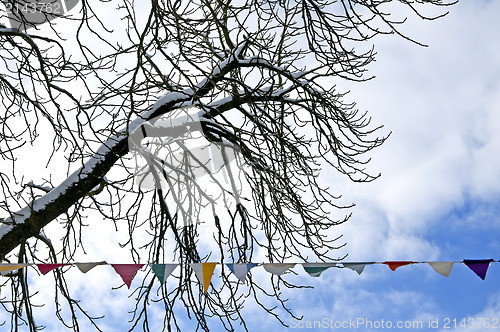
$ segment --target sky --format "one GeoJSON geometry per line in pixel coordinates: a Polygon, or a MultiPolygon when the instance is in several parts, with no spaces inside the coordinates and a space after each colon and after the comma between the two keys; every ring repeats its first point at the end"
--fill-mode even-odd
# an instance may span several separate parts
{"type": "MultiPolygon", "coordinates": [[[[404,28],[407,33],[430,47],[422,47],[391,35],[374,40],[378,59],[368,68],[376,79],[363,83],[337,82],[339,90],[352,91],[346,96],[347,101],[355,101],[359,110],[368,110],[375,124],[384,126],[382,132],[392,134],[385,144],[370,154],[369,170],[383,175],[371,184],[354,184],[333,173],[323,173],[324,180],[348,203],[355,203],[351,220],[334,231],[343,234],[347,244],[339,253],[340,257],[347,254],[347,261],[413,260],[418,261],[460,261],[464,259],[500,258],[500,241],[497,235],[500,230],[500,159],[497,155],[500,148],[500,113],[497,109],[500,102],[500,24],[496,23],[500,1],[460,1],[447,16],[434,22],[411,20],[404,28]]],[[[244,312],[250,330],[284,331],[288,330],[327,331],[332,328],[305,328],[307,323],[324,322],[350,323],[340,330],[351,331],[369,331],[369,322],[380,329],[388,323],[422,324],[423,328],[410,330],[459,331],[490,331],[496,328],[484,328],[484,319],[500,319],[500,263],[492,263],[484,282],[463,264],[455,264],[449,279],[440,275],[424,263],[399,268],[394,272],[384,265],[367,266],[361,275],[347,269],[329,269],[319,278],[311,278],[298,265],[288,280],[315,287],[311,289],[282,290],[295,314],[303,317],[302,323],[284,317],[290,328],[285,328],[248,300],[244,312]],[[474,327],[464,328],[459,326],[463,319],[474,327]]],[[[120,331],[131,308],[130,291],[123,287],[112,291],[123,283],[111,269],[99,267],[82,277],[75,269],[68,271],[68,281],[77,298],[82,297],[86,305],[96,313],[105,312],[108,316],[103,327],[105,331],[120,331]]],[[[109,248],[102,243],[122,241],[110,223],[102,226],[102,234],[107,234],[105,239],[98,235],[87,244],[91,248],[109,248]]],[[[40,290],[40,298],[51,298],[53,290],[47,286],[48,275],[32,279],[34,288],[40,290]]],[[[252,275],[256,283],[266,283],[269,275],[261,268],[254,268],[252,275]]],[[[163,316],[160,308],[152,306],[152,324],[159,324],[163,316]]],[[[65,331],[46,319],[50,331],[65,331]]],[[[140,271],[132,286],[138,286],[145,271],[140,271]]],[[[48,303],[45,308],[48,318],[53,316],[53,308],[48,303]]],[[[103,260],[97,253],[88,260],[103,260]]]]}
{"type": "MultiPolygon", "coordinates": [[[[465,258],[498,258],[499,242],[500,160],[498,153],[500,146],[500,114],[498,107],[500,100],[500,45],[498,38],[500,27],[495,18],[500,9],[500,3],[493,1],[462,1],[450,10],[450,14],[441,20],[430,22],[412,21],[404,28],[412,37],[430,46],[425,48],[394,37],[384,37],[376,40],[377,61],[369,67],[375,79],[366,83],[337,85],[352,91],[347,98],[357,102],[358,109],[368,110],[375,124],[383,124],[385,132],[393,132],[387,142],[373,153],[369,169],[383,174],[379,179],[367,185],[342,183],[338,187],[345,200],[356,202],[351,221],[341,227],[347,245],[344,249],[349,261],[371,260],[460,261],[465,258]]],[[[484,282],[463,264],[456,263],[449,278],[438,275],[427,263],[402,267],[394,272],[382,265],[367,266],[361,277],[349,270],[325,271],[320,280],[311,280],[315,290],[294,293],[291,297],[305,320],[320,320],[326,317],[340,321],[363,319],[373,321],[422,321],[426,330],[489,331],[493,329],[479,328],[479,318],[500,318],[500,288],[497,283],[500,267],[493,262],[484,282]],[[473,328],[459,328],[462,318],[474,323],[473,328]],[[457,329],[444,327],[454,327],[453,318],[457,321],[457,329]]],[[[358,328],[351,326],[343,330],[369,330],[365,324],[358,328]]],[[[339,179],[331,174],[333,189],[339,179]]]]}
{"type": "MultiPolygon", "coordinates": [[[[450,9],[450,15],[434,22],[410,21],[405,30],[413,37],[429,47],[421,47],[392,36],[375,39],[377,59],[369,69],[376,78],[366,83],[338,83],[339,89],[351,90],[346,100],[356,101],[359,110],[368,110],[375,124],[383,124],[385,133],[392,132],[386,143],[371,154],[372,160],[368,167],[375,173],[381,172],[382,176],[370,184],[356,184],[345,182],[334,174],[328,174],[332,188],[338,188],[346,202],[356,203],[351,220],[341,227],[347,245],[343,250],[349,261],[413,260],[418,261],[459,261],[466,259],[499,258],[500,160],[498,153],[500,146],[500,57],[499,26],[495,17],[500,11],[500,3],[493,1],[463,1],[450,9]]],[[[404,266],[393,272],[385,265],[367,266],[361,276],[347,269],[332,269],[325,271],[319,279],[306,276],[298,279],[309,285],[314,285],[314,289],[290,292],[292,307],[308,321],[312,321],[361,322],[341,329],[348,331],[371,330],[362,322],[372,321],[373,330],[383,322],[422,322],[423,330],[417,325],[407,330],[464,331],[495,331],[480,324],[481,319],[500,319],[500,264],[492,263],[484,282],[463,264],[455,264],[449,278],[439,275],[427,264],[404,266]],[[460,326],[464,318],[467,328],[460,326]]],[[[307,328],[301,330],[331,330],[331,328],[307,328]]],[[[277,324],[268,330],[283,331],[277,324]]],[[[304,276],[299,266],[295,271],[304,276]]]]}

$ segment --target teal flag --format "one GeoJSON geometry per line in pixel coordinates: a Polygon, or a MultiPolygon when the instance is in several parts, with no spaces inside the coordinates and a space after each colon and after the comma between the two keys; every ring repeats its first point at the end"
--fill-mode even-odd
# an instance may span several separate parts
{"type": "Polygon", "coordinates": [[[331,267],[335,267],[337,263],[303,263],[302,265],[304,269],[310,276],[315,277],[320,277],[321,273],[331,267]]]}
{"type": "Polygon", "coordinates": [[[151,264],[151,267],[154,273],[161,283],[163,284],[170,275],[176,268],[179,264],[151,264]]]}

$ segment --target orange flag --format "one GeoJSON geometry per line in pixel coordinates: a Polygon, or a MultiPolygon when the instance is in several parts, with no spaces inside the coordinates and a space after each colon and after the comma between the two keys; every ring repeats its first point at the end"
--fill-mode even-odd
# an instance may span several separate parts
{"type": "Polygon", "coordinates": [[[386,261],[382,263],[388,265],[391,270],[394,271],[399,267],[411,264],[412,264],[416,263],[412,261],[386,261]]]}

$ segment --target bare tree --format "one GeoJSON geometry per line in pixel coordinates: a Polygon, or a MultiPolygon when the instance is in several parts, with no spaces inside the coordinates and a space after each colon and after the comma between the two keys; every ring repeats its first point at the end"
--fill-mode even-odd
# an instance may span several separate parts
{"type": "MultiPolygon", "coordinates": [[[[205,261],[248,262],[257,256],[273,262],[337,261],[336,249],[345,245],[339,236],[331,228],[348,220],[348,212],[337,218],[334,212],[345,207],[332,192],[317,181],[322,168],[329,167],[357,182],[368,182],[379,176],[368,173],[363,155],[386,141],[366,113],[358,111],[335,86],[342,80],[367,81],[365,70],[376,55],[368,40],[380,34],[396,34],[416,43],[398,29],[407,14],[433,20],[443,15],[425,15],[435,7],[452,3],[438,0],[373,1],[369,0],[234,1],[228,0],[156,1],[136,3],[128,0],[106,2],[82,0],[67,16],[52,15],[48,0],[44,10],[34,6],[43,20],[34,22],[26,15],[31,1],[4,1],[13,28],[0,28],[0,88],[2,108],[0,115],[1,197],[0,253],[6,262],[71,262],[85,252],[84,239],[91,231],[99,231],[99,222],[86,220],[87,216],[98,214],[130,233],[128,242],[117,244],[130,249],[130,260],[143,263],[181,262],[176,289],[161,286],[159,299],[165,304],[165,330],[179,329],[173,304],[184,303],[187,313],[198,321],[198,329],[209,330],[209,320],[217,318],[228,331],[245,322],[239,310],[248,297],[285,324],[275,310],[260,300],[264,297],[276,297],[276,303],[290,313],[280,295],[279,287],[296,287],[280,277],[270,279],[274,290],[271,294],[248,278],[246,287],[231,280],[227,270],[222,269],[222,286],[203,295],[186,264],[205,261]],[[59,225],[62,232],[53,234],[43,229],[50,223],[59,225]],[[44,152],[43,160],[26,158],[35,150],[44,152]],[[165,248],[175,240],[174,254],[165,248]],[[199,240],[212,243],[207,247],[200,248],[199,240]],[[34,177],[30,171],[35,166],[41,168],[34,177]],[[196,149],[189,145],[194,141],[200,144],[196,149]],[[138,158],[146,162],[137,166],[138,158]]],[[[25,324],[33,331],[39,328],[26,274],[35,272],[26,268],[8,278],[12,299],[1,298],[4,309],[11,313],[12,331],[25,324]]],[[[87,314],[69,293],[62,272],[56,272],[56,302],[64,298],[72,313],[70,321],[55,313],[67,327],[78,331],[78,319],[85,317],[98,329],[99,321],[87,314]]],[[[159,289],[150,275],[136,291],[137,303],[130,327],[148,331],[147,303],[159,289]]]]}

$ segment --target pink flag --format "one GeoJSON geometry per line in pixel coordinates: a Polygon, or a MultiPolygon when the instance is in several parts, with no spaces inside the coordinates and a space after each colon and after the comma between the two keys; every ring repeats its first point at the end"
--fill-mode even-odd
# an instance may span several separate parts
{"type": "Polygon", "coordinates": [[[44,275],[49,272],[57,268],[68,265],[70,264],[36,264],[40,272],[44,275]]]}
{"type": "Polygon", "coordinates": [[[129,289],[132,281],[137,271],[142,268],[144,264],[111,264],[112,266],[115,270],[117,274],[119,274],[122,279],[129,289]]]}

